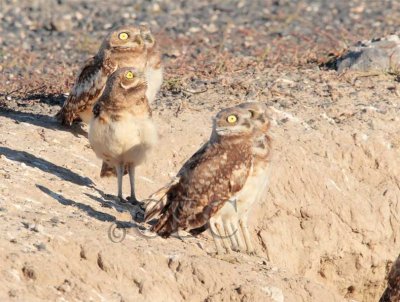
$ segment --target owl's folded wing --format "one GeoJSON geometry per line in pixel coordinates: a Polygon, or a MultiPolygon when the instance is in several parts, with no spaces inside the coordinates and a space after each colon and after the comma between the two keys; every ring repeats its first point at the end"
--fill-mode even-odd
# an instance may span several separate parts
{"type": "Polygon", "coordinates": [[[90,109],[90,110],[101,94],[105,86],[108,74],[109,75],[117,68],[108,62],[108,64],[103,64],[107,61],[102,61],[92,57],[86,61],[78,76],[70,94],[64,104],[61,110],[56,115],[57,119],[61,121],[62,124],[67,125],[71,125],[73,121],[78,118],[80,113],[90,109]]]}
{"type": "Polygon", "coordinates": [[[184,165],[190,170],[182,172],[181,177],[178,184],[174,185],[168,193],[172,199],[168,201],[162,212],[162,216],[159,221],[152,229],[157,232],[162,236],[168,236],[178,228],[191,229],[202,226],[233,196],[243,188],[251,169],[252,161],[251,154],[243,154],[239,156],[230,156],[235,152],[231,150],[227,151],[217,147],[213,147],[209,145],[202,150],[202,155],[191,161],[190,165],[184,165]]]}

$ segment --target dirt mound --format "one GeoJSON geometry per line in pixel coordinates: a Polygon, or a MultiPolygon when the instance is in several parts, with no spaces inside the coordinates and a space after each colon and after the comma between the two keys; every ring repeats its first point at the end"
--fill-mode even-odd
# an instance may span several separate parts
{"type": "MultiPolygon", "coordinates": [[[[350,298],[360,301],[376,301],[383,292],[389,262],[398,251],[397,239],[399,227],[397,198],[399,194],[399,141],[396,96],[386,93],[387,102],[374,104],[368,100],[355,102],[373,79],[357,80],[359,87],[343,81],[332,73],[315,75],[314,70],[303,70],[301,78],[295,70],[282,75],[280,70],[270,78],[275,84],[274,93],[286,91],[290,87],[295,90],[301,103],[289,97],[275,96],[272,103],[274,119],[271,131],[274,152],[271,167],[270,189],[264,201],[253,211],[253,236],[258,239],[259,258],[238,254],[222,259],[209,255],[215,250],[209,236],[180,240],[149,239],[139,234],[132,218],[134,213],[107,200],[104,193],[116,193],[116,180],[99,178],[100,162],[89,148],[86,137],[72,133],[58,127],[55,119],[37,120],[34,114],[3,112],[0,170],[2,174],[0,214],[6,223],[1,225],[1,273],[5,281],[0,292],[8,299],[53,299],[59,296],[68,299],[100,299],[129,301],[135,297],[149,301],[167,297],[175,301],[187,299],[217,301],[222,299],[245,300],[298,301],[341,301],[350,298]],[[323,107],[315,97],[326,89],[319,82],[328,82],[333,92],[341,91],[345,96],[323,107]],[[125,238],[120,244],[110,241],[108,231],[112,222],[128,230],[125,238]]],[[[144,198],[170,178],[188,156],[198,148],[209,135],[213,112],[196,110],[159,103],[154,116],[161,138],[158,152],[138,171],[139,198],[144,198]]],[[[214,98],[211,92],[206,95],[195,95],[192,101],[197,104],[214,98]]],[[[389,77],[378,78],[380,87],[390,86],[389,77]]],[[[235,101],[219,102],[220,107],[234,105],[235,101]]]]}
{"type": "MultiPolygon", "coordinates": [[[[1,239],[0,274],[3,281],[0,290],[2,300],[59,300],[156,301],[219,301],[223,300],[238,301],[316,301],[320,297],[326,297],[326,301],[341,301],[340,296],[330,289],[308,279],[282,270],[265,260],[264,256],[258,257],[236,254],[219,259],[212,256],[214,249],[212,240],[208,237],[167,240],[143,236],[132,219],[133,212],[104,198],[104,193],[115,193],[115,179],[99,179],[100,162],[88,147],[86,138],[58,129],[55,121],[38,127],[26,122],[15,123],[18,116],[11,113],[1,117],[3,134],[0,165],[2,174],[0,216],[5,222],[0,228],[1,239]],[[122,228],[110,233],[110,227],[117,225],[122,228]]],[[[195,129],[192,135],[178,130],[189,127],[193,120],[204,121],[204,125],[209,124],[209,116],[187,112],[173,122],[169,122],[173,112],[168,112],[164,117],[156,117],[162,136],[159,147],[166,150],[167,155],[155,154],[152,160],[140,170],[138,184],[141,196],[146,196],[163,182],[159,179],[168,179],[168,171],[174,171],[180,164],[165,160],[176,158],[181,162],[202,140],[202,136],[209,132],[209,127],[195,129]],[[187,142],[181,146],[177,142],[187,142]]]]}

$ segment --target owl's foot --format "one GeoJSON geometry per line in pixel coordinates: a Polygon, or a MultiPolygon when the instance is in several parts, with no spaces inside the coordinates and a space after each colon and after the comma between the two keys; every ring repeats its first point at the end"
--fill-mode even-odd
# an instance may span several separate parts
{"type": "Polygon", "coordinates": [[[117,202],[121,204],[126,205],[127,204],[127,200],[125,199],[121,196],[117,196],[117,202]]]}
{"type": "Polygon", "coordinates": [[[130,210],[133,220],[140,223],[144,222],[145,213],[143,208],[140,207],[140,205],[135,205],[137,206],[132,207],[132,209],[130,210]]]}

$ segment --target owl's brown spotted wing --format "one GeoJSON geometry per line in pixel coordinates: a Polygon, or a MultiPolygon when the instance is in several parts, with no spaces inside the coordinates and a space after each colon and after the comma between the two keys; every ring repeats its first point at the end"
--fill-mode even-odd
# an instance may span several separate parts
{"type": "Polygon", "coordinates": [[[116,70],[116,67],[107,60],[102,60],[96,57],[92,57],[86,61],[78,76],[70,94],[64,104],[61,110],[57,113],[56,117],[65,125],[71,125],[73,121],[79,118],[79,114],[87,110],[91,110],[94,104],[100,96],[105,86],[107,78],[112,72],[116,70]]]}
{"type": "Polygon", "coordinates": [[[250,172],[252,164],[251,144],[247,142],[243,143],[234,144],[227,142],[209,143],[204,149],[197,153],[184,165],[184,169],[181,169],[179,182],[171,187],[167,194],[168,198],[167,204],[162,211],[162,215],[158,222],[152,229],[160,235],[166,237],[179,229],[184,229],[188,230],[203,226],[223,205],[243,187],[250,172]]]}

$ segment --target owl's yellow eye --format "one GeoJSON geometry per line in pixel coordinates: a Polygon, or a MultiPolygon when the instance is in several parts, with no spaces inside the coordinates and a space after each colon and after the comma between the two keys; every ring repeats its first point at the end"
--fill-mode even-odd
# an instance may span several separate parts
{"type": "Polygon", "coordinates": [[[118,36],[120,40],[127,40],[129,36],[126,32],[121,32],[118,36]]]}
{"type": "Polygon", "coordinates": [[[126,72],[125,77],[125,78],[129,79],[133,79],[134,77],[135,76],[133,72],[130,71],[126,72]]]}
{"type": "Polygon", "coordinates": [[[229,115],[227,118],[227,122],[231,124],[235,123],[237,120],[237,116],[235,115],[229,115]]]}

